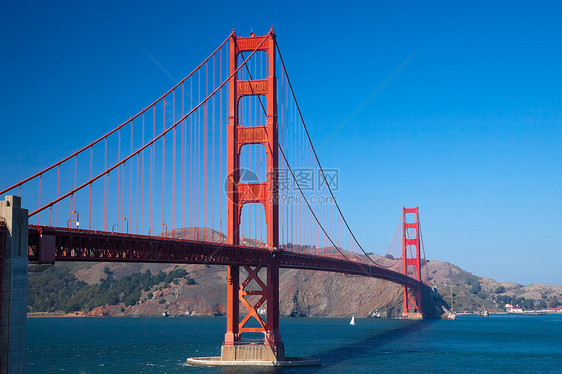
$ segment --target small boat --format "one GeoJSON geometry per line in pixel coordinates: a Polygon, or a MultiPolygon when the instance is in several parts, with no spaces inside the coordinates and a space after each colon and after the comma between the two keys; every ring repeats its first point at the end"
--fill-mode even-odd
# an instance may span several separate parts
{"type": "Polygon", "coordinates": [[[169,317],[169,313],[167,309],[162,313],[163,318],[164,317],[169,317]]]}
{"type": "Polygon", "coordinates": [[[350,325],[355,325],[355,319],[353,314],[351,321],[350,320],[350,325]]]}

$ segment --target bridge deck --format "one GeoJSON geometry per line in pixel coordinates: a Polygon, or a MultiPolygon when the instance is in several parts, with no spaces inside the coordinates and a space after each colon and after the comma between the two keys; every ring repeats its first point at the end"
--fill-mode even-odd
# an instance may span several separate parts
{"type": "Polygon", "coordinates": [[[270,250],[259,248],[154,236],[141,235],[29,225],[29,261],[39,263],[52,263],[56,261],[109,262],[147,262],[222,265],[249,265],[268,264],[276,256],[280,256],[280,267],[285,268],[337,272],[383,279],[411,287],[420,287],[420,282],[404,274],[365,263],[334,258],[293,252],[282,250],[270,250]]]}

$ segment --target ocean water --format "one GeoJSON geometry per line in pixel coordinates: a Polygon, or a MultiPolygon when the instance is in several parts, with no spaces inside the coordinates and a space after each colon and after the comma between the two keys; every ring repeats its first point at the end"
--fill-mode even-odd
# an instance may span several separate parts
{"type": "Polygon", "coordinates": [[[225,327],[225,319],[213,317],[161,318],[54,318],[28,319],[27,373],[34,373],[293,373],[531,373],[562,373],[562,315],[532,316],[461,316],[456,321],[440,320],[416,321],[373,319],[356,319],[356,326],[350,326],[348,319],[298,318],[281,320],[281,332],[288,356],[320,357],[322,365],[318,367],[257,370],[228,368],[203,368],[184,365],[186,357],[219,355],[225,327]]]}

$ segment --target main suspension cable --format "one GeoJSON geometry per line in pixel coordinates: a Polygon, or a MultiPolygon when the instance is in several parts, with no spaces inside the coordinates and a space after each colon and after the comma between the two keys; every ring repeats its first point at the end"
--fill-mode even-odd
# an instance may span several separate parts
{"type": "Polygon", "coordinates": [[[361,250],[366,257],[377,266],[382,267],[382,266],[372,259],[363,248],[355,236],[343,214],[336,200],[332,190],[328,183],[327,179],[311,140],[310,135],[307,128],[301,111],[299,106],[285,65],[279,48],[276,42],[276,47],[279,54],[280,60],[283,67],[291,93],[301,120],[310,145],[312,149],[313,153],[321,172],[323,179],[327,186],[331,196],[334,201],[336,207],[344,223],[352,237],[355,242],[361,250]]]}
{"type": "Polygon", "coordinates": [[[111,171],[125,163],[133,157],[141,152],[153,144],[159,139],[164,136],[198,109],[204,104],[232,78],[241,68],[255,53],[261,46],[272,32],[270,31],[242,64],[209,95],[188,113],[182,117],[171,126],[133,153],[106,170],[65,194],[32,212],[28,216],[30,217],[59,202],[67,197],[72,195],[83,188],[94,182],[111,171]]]}

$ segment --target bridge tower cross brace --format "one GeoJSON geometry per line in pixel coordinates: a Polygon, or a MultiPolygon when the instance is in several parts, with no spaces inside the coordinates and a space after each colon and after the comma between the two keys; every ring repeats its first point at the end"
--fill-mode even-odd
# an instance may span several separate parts
{"type": "MultiPolygon", "coordinates": [[[[402,247],[403,251],[402,255],[403,261],[403,274],[408,275],[408,268],[412,265],[415,269],[415,279],[421,283],[421,267],[420,244],[419,215],[419,208],[403,208],[402,218],[403,226],[402,247]],[[407,215],[415,215],[415,221],[411,222],[407,222],[407,215]],[[412,253],[412,257],[408,258],[408,252],[412,253]]],[[[403,285],[403,316],[407,317],[422,318],[421,291],[421,287],[417,287],[413,289],[403,285]]]]}
{"type": "MultiPolygon", "coordinates": [[[[279,212],[277,195],[278,187],[278,137],[277,104],[276,49],[275,35],[272,29],[258,51],[267,52],[268,64],[268,76],[264,79],[240,80],[235,73],[229,83],[229,119],[227,135],[227,189],[228,193],[227,212],[228,225],[227,232],[228,243],[232,245],[240,245],[240,223],[243,204],[258,203],[263,205],[266,219],[268,262],[244,267],[249,276],[241,282],[240,265],[228,265],[227,270],[227,329],[221,355],[223,360],[242,360],[250,356],[259,359],[279,361],[284,359],[284,349],[279,332],[279,262],[275,255],[279,248],[279,212]],[[267,164],[267,177],[264,183],[242,183],[240,179],[240,156],[242,147],[251,144],[261,144],[265,145],[267,164]],[[243,96],[265,96],[267,115],[267,123],[263,126],[246,126],[239,121],[239,103],[243,96]],[[251,333],[260,332],[264,334],[263,353],[248,353],[243,350],[241,335],[247,332],[251,333]],[[254,279],[262,290],[246,290],[246,286],[254,279]],[[265,322],[257,310],[265,304],[267,312],[265,322]],[[257,320],[260,327],[245,327],[251,318],[257,320]],[[239,308],[242,303],[247,315],[240,321],[239,308]],[[249,296],[261,296],[256,303],[249,303],[249,296]],[[266,279],[260,279],[259,274],[260,269],[266,269],[266,279]]],[[[238,67],[238,56],[246,52],[251,53],[264,40],[264,36],[237,37],[233,32],[230,42],[230,74],[234,73],[238,67]]]]}

